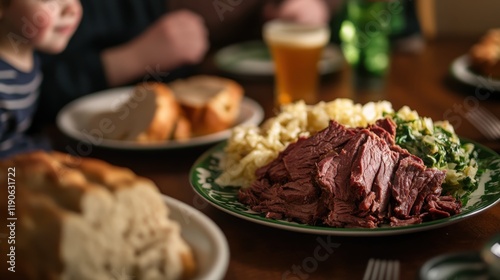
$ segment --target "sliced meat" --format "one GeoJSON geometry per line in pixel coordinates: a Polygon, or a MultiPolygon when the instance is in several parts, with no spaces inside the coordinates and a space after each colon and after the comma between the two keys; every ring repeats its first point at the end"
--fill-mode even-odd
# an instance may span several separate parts
{"type": "Polygon", "coordinates": [[[424,199],[428,194],[435,193],[439,195],[441,190],[441,185],[445,177],[445,172],[432,168],[427,168],[419,161],[415,161],[413,157],[406,157],[401,159],[395,172],[392,184],[392,194],[394,201],[394,213],[397,218],[404,219],[409,217],[413,214],[420,214],[420,210],[424,201],[424,199]],[[411,211],[415,204],[414,212],[411,211]]]}
{"type": "Polygon", "coordinates": [[[362,227],[373,228],[383,224],[398,226],[420,223],[424,220],[447,217],[460,212],[460,203],[452,197],[441,196],[442,186],[445,176],[444,172],[434,168],[427,168],[421,159],[411,154],[407,150],[395,145],[396,126],[391,119],[382,119],[366,129],[345,127],[332,120],[327,128],[308,138],[302,138],[290,145],[274,160],[256,171],[257,179],[248,189],[240,189],[239,200],[250,207],[253,211],[264,213],[266,217],[274,219],[286,219],[308,224],[322,224],[335,227],[362,227]]]}

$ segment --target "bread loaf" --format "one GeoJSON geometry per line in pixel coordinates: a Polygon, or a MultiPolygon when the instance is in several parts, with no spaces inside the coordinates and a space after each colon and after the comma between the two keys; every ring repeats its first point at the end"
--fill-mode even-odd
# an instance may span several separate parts
{"type": "Polygon", "coordinates": [[[498,29],[491,29],[470,49],[469,54],[471,61],[471,65],[473,69],[483,75],[490,77],[496,78],[500,78],[500,28],[498,29]]]}
{"type": "Polygon", "coordinates": [[[169,84],[181,107],[191,124],[193,135],[204,135],[224,130],[234,125],[239,114],[240,106],[243,95],[243,90],[241,86],[232,80],[220,77],[203,75],[199,75],[184,79],[179,79],[169,84]]]}
{"type": "Polygon", "coordinates": [[[15,276],[21,279],[90,279],[94,280],[107,279],[179,279],[193,276],[195,269],[195,261],[191,249],[181,236],[179,224],[168,218],[169,211],[152,181],[137,176],[128,169],[116,167],[96,159],[83,159],[60,153],[33,152],[28,154],[20,155],[0,162],[1,177],[5,178],[8,167],[15,167],[16,179],[16,249],[17,263],[15,276]]]}

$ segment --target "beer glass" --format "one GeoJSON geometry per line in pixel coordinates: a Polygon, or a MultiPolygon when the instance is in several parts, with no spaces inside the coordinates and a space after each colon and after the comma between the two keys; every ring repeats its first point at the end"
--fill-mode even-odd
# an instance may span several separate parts
{"type": "Polygon", "coordinates": [[[263,28],[263,38],[271,52],[275,68],[276,100],[277,105],[281,105],[300,100],[304,100],[308,104],[316,103],[317,89],[319,78],[318,64],[322,55],[323,49],[328,42],[330,37],[330,29],[326,26],[312,26],[278,20],[274,20],[265,24],[263,28]]]}

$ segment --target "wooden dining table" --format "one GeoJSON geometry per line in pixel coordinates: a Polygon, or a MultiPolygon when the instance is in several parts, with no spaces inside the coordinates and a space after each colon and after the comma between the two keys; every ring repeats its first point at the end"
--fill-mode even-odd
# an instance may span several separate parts
{"type": "MultiPolygon", "coordinates": [[[[190,169],[195,161],[216,143],[206,145],[170,150],[141,151],[110,149],[94,146],[85,156],[100,158],[113,164],[130,168],[139,175],[152,179],[163,194],[181,201],[197,209],[214,221],[223,232],[229,245],[230,259],[224,279],[362,279],[370,258],[400,260],[400,279],[416,279],[422,266],[433,257],[450,253],[478,251],[490,237],[500,233],[500,204],[496,204],[475,215],[445,226],[422,231],[382,236],[354,236],[322,235],[298,232],[271,227],[245,220],[222,211],[205,201],[193,190],[189,180],[190,169]]],[[[426,43],[422,52],[415,54],[392,52],[387,77],[372,83],[361,84],[349,65],[345,63],[340,70],[322,76],[318,99],[327,101],[337,98],[350,98],[357,102],[364,103],[370,101],[389,100],[395,109],[405,105],[434,120],[448,119],[455,127],[457,134],[482,144],[496,151],[500,152],[500,140],[489,140],[465,118],[464,113],[478,106],[483,107],[500,119],[500,93],[465,85],[450,76],[450,66],[454,59],[466,53],[476,38],[440,38],[426,43]]],[[[264,110],[267,119],[276,113],[273,100],[274,82],[272,77],[254,77],[234,76],[217,69],[211,53],[197,69],[197,73],[227,76],[236,80],[243,86],[246,96],[258,102],[264,110]]],[[[53,138],[56,149],[67,152],[77,142],[65,137],[60,131],[54,131],[53,138]]]]}

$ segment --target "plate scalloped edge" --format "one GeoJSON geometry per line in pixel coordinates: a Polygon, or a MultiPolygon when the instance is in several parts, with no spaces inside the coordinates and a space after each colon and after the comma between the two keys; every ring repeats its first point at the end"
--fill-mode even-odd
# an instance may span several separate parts
{"type": "Polygon", "coordinates": [[[397,227],[382,227],[373,229],[359,228],[338,228],[318,226],[313,226],[280,220],[273,220],[265,218],[262,214],[257,213],[250,210],[244,205],[237,201],[237,188],[221,188],[213,182],[220,172],[218,169],[218,162],[223,153],[223,149],[227,142],[221,143],[210,149],[200,156],[191,168],[189,177],[191,185],[195,192],[212,205],[217,208],[225,212],[245,220],[268,226],[292,231],[315,234],[346,236],[383,236],[410,233],[438,228],[450,225],[481,212],[497,204],[500,200],[500,157],[497,153],[486,147],[477,143],[464,139],[464,141],[473,143],[480,154],[488,160],[492,160],[488,164],[494,165],[495,169],[491,170],[481,177],[484,184],[484,188],[478,188],[475,193],[471,195],[471,199],[466,207],[463,207],[463,212],[447,218],[425,222],[421,224],[397,227]],[[476,201],[472,200],[477,195],[476,201]],[[473,201],[475,205],[470,205],[473,201]]]}

